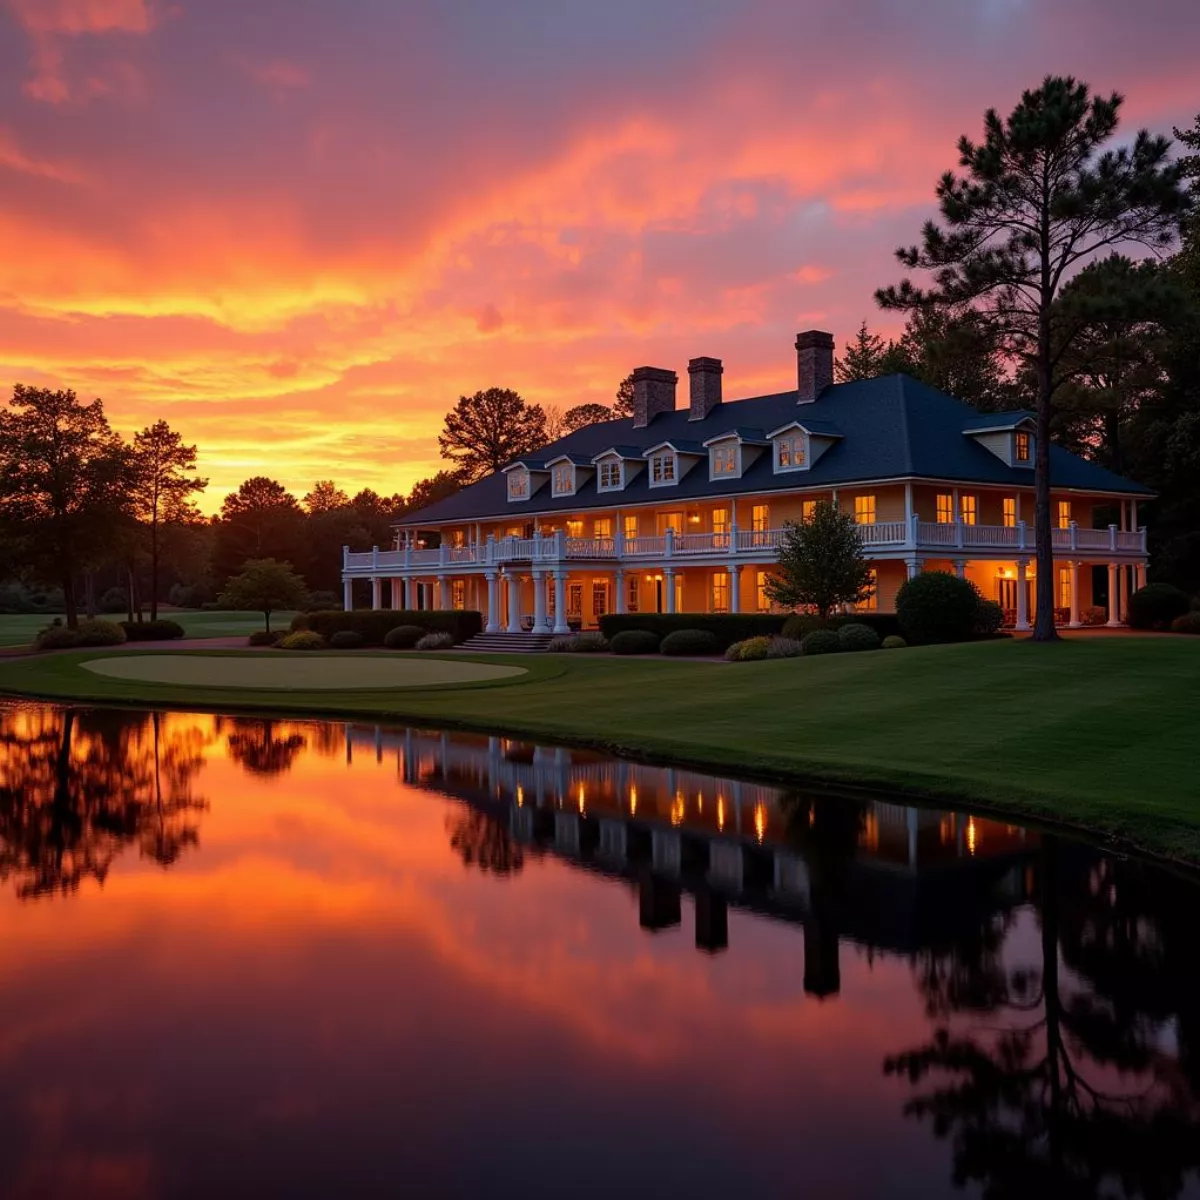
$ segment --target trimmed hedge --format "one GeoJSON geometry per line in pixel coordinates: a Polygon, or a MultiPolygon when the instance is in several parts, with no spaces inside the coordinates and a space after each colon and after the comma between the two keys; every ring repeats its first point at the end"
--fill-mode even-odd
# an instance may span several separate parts
{"type": "Polygon", "coordinates": [[[839,635],[835,631],[827,629],[817,629],[806,635],[801,641],[802,654],[806,656],[841,652],[843,648],[839,635]]]}
{"type": "Polygon", "coordinates": [[[179,639],[185,637],[185,630],[179,623],[165,618],[140,622],[121,621],[119,624],[125,634],[128,641],[146,641],[179,639]]]}
{"type": "Polygon", "coordinates": [[[699,630],[713,634],[717,641],[716,653],[721,653],[735,642],[758,636],[769,636],[781,633],[788,614],[728,613],[636,613],[616,614],[610,613],[599,617],[600,631],[612,642],[617,635],[627,631],[646,631],[655,634],[660,641],[669,634],[681,630],[699,630]]]}
{"type": "Polygon", "coordinates": [[[761,661],[766,659],[772,639],[766,636],[759,636],[734,643],[725,651],[725,658],[732,662],[761,661]]]}
{"type": "Polygon", "coordinates": [[[252,647],[276,646],[286,636],[283,631],[275,630],[271,631],[257,630],[248,635],[248,645],[252,647]]]}
{"type": "Polygon", "coordinates": [[[884,650],[892,649],[907,648],[907,642],[902,636],[894,635],[883,639],[881,646],[884,650]]]}
{"type": "Polygon", "coordinates": [[[948,572],[927,570],[905,581],[898,590],[896,604],[901,633],[911,641],[924,644],[968,641],[974,636],[980,600],[978,589],[969,581],[948,572]]]}
{"type": "Polygon", "coordinates": [[[1132,628],[1145,630],[1154,629],[1167,629],[1175,619],[1189,613],[1190,599],[1186,593],[1170,584],[1162,583],[1150,583],[1130,594],[1127,620],[1132,628]]]}
{"type": "Polygon", "coordinates": [[[1004,614],[1002,606],[997,601],[980,598],[977,604],[974,625],[974,634],[979,637],[991,637],[1000,632],[1004,622],[1004,614]]]}
{"type": "Polygon", "coordinates": [[[449,633],[458,644],[483,631],[482,613],[471,610],[362,610],[345,611],[330,610],[297,614],[291,624],[291,631],[313,630],[327,640],[339,631],[350,630],[361,634],[367,646],[384,646],[387,633],[400,626],[416,626],[424,633],[449,633]]]}
{"type": "Polygon", "coordinates": [[[658,634],[651,630],[634,628],[621,630],[608,639],[610,652],[615,655],[641,655],[658,653],[661,639],[658,634]]]}
{"type": "Polygon", "coordinates": [[[600,633],[596,631],[587,631],[572,636],[570,651],[576,653],[601,653],[608,652],[610,648],[608,640],[600,633]]]}
{"type": "Polygon", "coordinates": [[[840,627],[837,632],[838,639],[842,650],[851,652],[873,650],[880,649],[881,640],[877,632],[868,626],[858,623],[849,623],[840,627]]]}
{"type": "Polygon", "coordinates": [[[661,641],[660,654],[671,656],[712,656],[721,652],[720,645],[716,635],[707,630],[691,629],[684,629],[671,632],[661,641]]]}
{"type": "Polygon", "coordinates": [[[831,616],[824,624],[816,614],[806,613],[793,614],[787,618],[781,632],[783,637],[801,639],[808,633],[818,629],[830,629],[837,630],[848,624],[864,625],[874,630],[881,638],[900,635],[900,623],[895,613],[883,612],[865,612],[831,616]]]}
{"type": "Polygon", "coordinates": [[[383,645],[389,649],[413,649],[425,634],[425,630],[419,626],[411,625],[400,625],[388,631],[384,636],[383,645]]]}
{"type": "Polygon", "coordinates": [[[362,634],[354,630],[338,630],[329,639],[329,646],[333,649],[349,650],[361,648],[366,644],[362,634]]]}
{"type": "Polygon", "coordinates": [[[285,650],[304,651],[321,650],[325,648],[327,643],[325,638],[317,632],[306,630],[300,630],[289,633],[277,643],[278,648],[285,650]]]}

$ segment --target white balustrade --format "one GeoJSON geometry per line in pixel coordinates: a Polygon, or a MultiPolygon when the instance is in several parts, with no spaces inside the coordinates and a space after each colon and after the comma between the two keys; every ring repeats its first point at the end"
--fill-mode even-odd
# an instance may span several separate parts
{"type": "Polygon", "coordinates": [[[863,541],[864,545],[904,544],[906,540],[906,522],[901,520],[880,522],[869,524],[862,524],[857,527],[863,541]]]}
{"type": "Polygon", "coordinates": [[[665,552],[665,538],[661,536],[650,536],[648,537],[626,538],[624,542],[624,557],[662,557],[665,552]]]}

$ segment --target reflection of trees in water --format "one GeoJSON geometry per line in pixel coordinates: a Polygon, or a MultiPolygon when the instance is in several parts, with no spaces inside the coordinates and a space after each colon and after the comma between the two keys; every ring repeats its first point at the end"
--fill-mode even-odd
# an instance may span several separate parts
{"type": "Polygon", "coordinates": [[[1041,852],[1037,913],[1041,938],[1035,964],[1011,965],[1004,954],[1004,929],[988,917],[980,933],[918,967],[917,982],[931,1015],[941,1020],[929,1044],[889,1057],[883,1068],[923,1090],[906,1104],[906,1113],[931,1120],[936,1136],[952,1139],[955,1183],[978,1182],[988,1197],[1176,1196],[1200,1163],[1200,1109],[1195,1074],[1197,988],[1193,937],[1182,927],[1198,903],[1194,888],[1172,886],[1166,877],[1138,863],[1096,862],[1090,855],[1082,873],[1071,874],[1075,862],[1054,838],[1046,837],[1041,852]],[[952,1029],[951,1019],[972,1013],[970,1024],[952,1029]]]}
{"type": "Polygon", "coordinates": [[[198,839],[194,816],[208,805],[191,790],[202,760],[205,737],[198,728],[165,721],[161,714],[137,714],[111,710],[20,708],[0,711],[0,880],[14,880],[19,897],[73,893],[84,879],[104,880],[111,864],[130,844],[136,843],[143,854],[166,867],[198,839]]]}
{"type": "Polygon", "coordinates": [[[515,875],[523,869],[525,858],[525,846],[513,839],[506,823],[487,813],[464,805],[446,817],[446,829],[450,836],[450,846],[462,859],[467,868],[474,866],[483,872],[498,875],[515,875]]]}
{"type": "Polygon", "coordinates": [[[274,721],[268,719],[230,718],[218,722],[218,730],[230,727],[226,737],[226,745],[229,757],[250,773],[269,777],[284,773],[291,769],[297,756],[308,746],[308,740],[293,724],[274,721]]]}

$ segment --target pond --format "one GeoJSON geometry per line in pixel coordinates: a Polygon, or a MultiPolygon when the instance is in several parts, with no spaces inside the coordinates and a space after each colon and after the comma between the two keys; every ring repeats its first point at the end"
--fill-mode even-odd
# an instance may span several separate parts
{"type": "Polygon", "coordinates": [[[13,704],[0,707],[0,956],[0,1195],[22,1197],[670,1196],[1200,1196],[1200,888],[1179,873],[983,816],[798,791],[496,738],[367,725],[13,704]]]}

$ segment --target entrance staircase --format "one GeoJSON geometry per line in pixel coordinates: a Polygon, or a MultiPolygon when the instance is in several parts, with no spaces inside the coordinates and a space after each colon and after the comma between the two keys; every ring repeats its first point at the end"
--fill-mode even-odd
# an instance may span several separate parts
{"type": "Polygon", "coordinates": [[[545,651],[554,635],[550,634],[535,634],[528,632],[513,633],[505,632],[488,633],[484,632],[476,635],[461,644],[458,649],[469,652],[486,653],[532,653],[545,651]]]}

